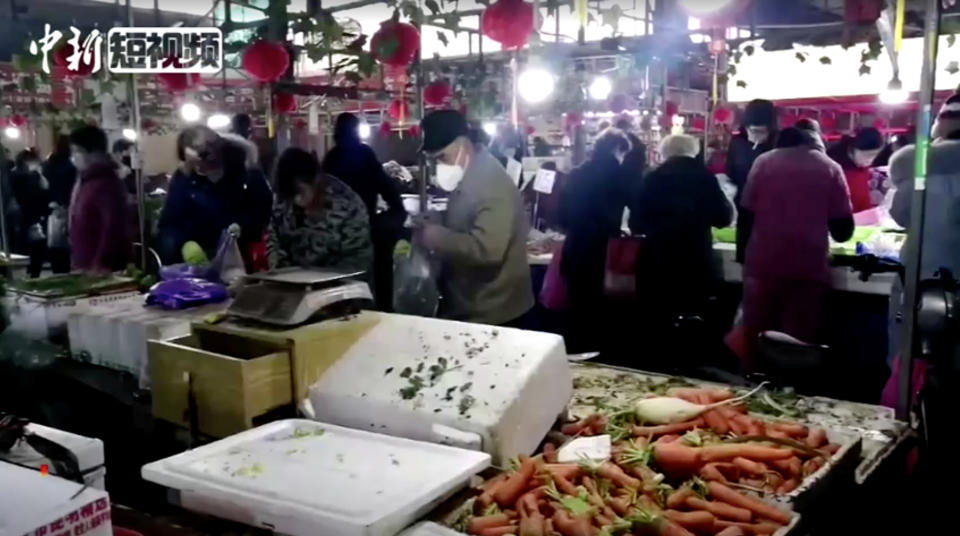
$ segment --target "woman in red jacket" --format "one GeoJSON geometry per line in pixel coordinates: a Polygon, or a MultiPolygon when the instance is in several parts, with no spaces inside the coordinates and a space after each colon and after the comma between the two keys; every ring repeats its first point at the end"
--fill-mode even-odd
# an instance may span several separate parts
{"type": "Polygon", "coordinates": [[[885,145],[883,135],[875,128],[870,127],[859,130],[854,137],[845,136],[833,147],[828,152],[828,156],[836,162],[841,165],[848,186],[854,214],[877,206],[880,201],[871,194],[875,187],[873,183],[877,178],[871,167],[874,161],[885,145]]]}

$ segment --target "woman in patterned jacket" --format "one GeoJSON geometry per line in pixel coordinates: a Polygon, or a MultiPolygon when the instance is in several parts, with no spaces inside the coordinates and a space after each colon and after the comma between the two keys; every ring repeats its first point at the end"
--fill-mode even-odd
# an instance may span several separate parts
{"type": "Polygon", "coordinates": [[[277,199],[268,233],[267,250],[271,269],[295,266],[332,269],[342,271],[368,271],[372,268],[373,256],[369,219],[365,205],[353,190],[334,177],[321,173],[319,164],[314,156],[301,149],[289,148],[280,157],[276,167],[275,183],[277,190],[277,199]]]}

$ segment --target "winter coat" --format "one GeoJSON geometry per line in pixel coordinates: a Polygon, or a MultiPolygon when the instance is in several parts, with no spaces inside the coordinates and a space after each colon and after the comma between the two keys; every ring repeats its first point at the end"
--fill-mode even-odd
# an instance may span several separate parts
{"type": "Polygon", "coordinates": [[[731,139],[726,162],[726,174],[738,189],[734,199],[735,203],[739,209],[742,196],[751,168],[758,157],[774,148],[773,141],[776,135],[772,131],[768,139],[756,147],[748,140],[745,131],[731,139]]]}
{"type": "MultiPolygon", "coordinates": [[[[960,277],[960,135],[957,139],[938,139],[932,143],[929,152],[926,185],[926,202],[922,256],[920,278],[931,278],[939,268],[949,268],[955,277],[960,277]]],[[[897,188],[890,211],[892,218],[908,230],[908,242],[919,239],[911,228],[911,206],[914,183],[915,145],[910,145],[899,150],[891,157],[889,170],[891,180],[897,188]]],[[[904,251],[908,251],[908,245],[904,245],[904,251]]]]}
{"type": "Polygon", "coordinates": [[[497,325],[518,319],[530,310],[534,304],[526,247],[528,228],[519,192],[505,170],[488,151],[478,146],[458,187],[450,194],[448,204],[434,249],[441,262],[440,288],[443,296],[441,315],[450,319],[497,325]]]}
{"type": "Polygon", "coordinates": [[[597,156],[572,171],[562,194],[560,209],[561,227],[566,231],[561,270],[567,281],[574,307],[581,303],[597,300],[602,296],[607,245],[610,238],[619,236],[623,213],[626,203],[623,173],[619,162],[611,156],[597,156]]]}
{"type": "Polygon", "coordinates": [[[249,150],[245,146],[228,140],[223,147],[224,176],[216,182],[180,168],[174,175],[159,222],[159,247],[162,260],[166,264],[183,262],[181,250],[185,242],[194,241],[200,245],[211,259],[215,254],[221,234],[232,222],[241,226],[240,247],[245,252],[245,245],[262,241],[270,220],[273,203],[273,196],[264,174],[256,167],[248,167],[249,150]]]}
{"type": "Polygon", "coordinates": [[[77,177],[77,170],[68,156],[59,156],[55,154],[50,156],[43,165],[43,173],[49,184],[52,201],[63,207],[68,207],[77,177]]]}
{"type": "Polygon", "coordinates": [[[322,164],[323,171],[337,178],[352,189],[360,198],[366,207],[377,238],[398,234],[406,217],[405,211],[396,181],[387,175],[373,150],[364,143],[340,143],[330,150],[325,157],[322,164]],[[381,216],[377,211],[378,198],[382,198],[389,208],[381,216]]]}
{"type": "Polygon", "coordinates": [[[633,234],[645,236],[639,267],[641,284],[652,280],[659,284],[669,282],[703,289],[719,278],[712,245],[712,227],[722,228],[732,224],[733,207],[722,191],[716,178],[698,158],[673,157],[646,176],[637,195],[630,200],[630,227],[633,234]]]}
{"type": "Polygon", "coordinates": [[[128,233],[126,195],[124,186],[116,172],[116,165],[109,156],[103,155],[91,162],[81,174],[70,203],[69,216],[70,226],[69,238],[73,271],[108,272],[125,269],[132,250],[132,242],[128,233]]]}

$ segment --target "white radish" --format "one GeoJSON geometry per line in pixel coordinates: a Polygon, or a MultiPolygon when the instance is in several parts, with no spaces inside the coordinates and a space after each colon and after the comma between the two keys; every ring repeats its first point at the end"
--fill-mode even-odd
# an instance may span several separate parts
{"type": "Polygon", "coordinates": [[[695,418],[707,411],[720,407],[738,402],[751,396],[764,387],[767,382],[763,382],[751,391],[738,397],[707,405],[692,403],[680,398],[672,397],[654,397],[641,400],[636,403],[633,410],[636,416],[641,423],[658,425],[684,422],[695,418]]]}

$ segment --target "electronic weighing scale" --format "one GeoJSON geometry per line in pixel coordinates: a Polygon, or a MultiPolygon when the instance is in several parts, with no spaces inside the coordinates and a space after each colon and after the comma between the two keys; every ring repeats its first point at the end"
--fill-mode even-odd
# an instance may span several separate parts
{"type": "Polygon", "coordinates": [[[325,270],[289,268],[245,276],[244,283],[233,302],[227,310],[227,315],[280,326],[295,326],[306,322],[317,316],[345,306],[349,307],[359,301],[372,301],[373,297],[368,284],[355,278],[362,276],[364,272],[340,272],[325,270]]]}

